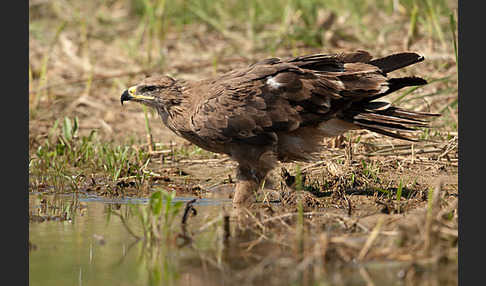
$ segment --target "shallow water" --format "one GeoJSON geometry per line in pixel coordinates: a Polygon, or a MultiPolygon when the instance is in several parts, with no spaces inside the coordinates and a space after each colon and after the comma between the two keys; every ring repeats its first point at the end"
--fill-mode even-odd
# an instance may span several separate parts
{"type": "MultiPolygon", "coordinates": [[[[206,227],[208,231],[199,234],[191,247],[177,247],[173,245],[161,245],[157,247],[147,248],[145,244],[131,236],[119,218],[110,214],[110,209],[115,209],[121,213],[129,211],[129,204],[147,205],[148,199],[109,199],[92,196],[75,197],[79,203],[77,211],[73,211],[71,219],[45,221],[41,223],[31,222],[29,226],[29,241],[34,245],[29,254],[29,279],[31,285],[231,285],[237,284],[256,285],[263,284],[266,279],[278,281],[278,285],[282,285],[283,276],[296,277],[291,275],[292,267],[283,263],[282,278],[274,276],[280,272],[275,267],[268,269],[256,266],[264,262],[269,253],[282,250],[270,243],[246,251],[232,247],[224,247],[222,240],[222,230],[221,223],[206,227]],[[269,273],[255,273],[263,269],[269,273]]],[[[316,285],[408,285],[401,277],[411,265],[395,262],[386,263],[380,262],[363,265],[353,264],[329,271],[323,275],[323,280],[316,285]]],[[[232,206],[230,200],[202,199],[196,202],[197,216],[191,217],[188,224],[193,230],[220,216],[224,208],[232,206]]],[[[455,285],[456,281],[445,269],[433,272],[417,269],[423,274],[420,279],[426,285],[455,285]]],[[[42,210],[41,200],[47,197],[40,194],[32,194],[29,199],[31,215],[42,210]]],[[[73,202],[74,197],[70,195],[49,198],[58,204],[73,202]]],[[[250,242],[255,238],[242,236],[233,238],[233,246],[250,242]]],[[[297,285],[306,284],[301,276],[298,280],[284,280],[283,285],[297,285]]],[[[189,202],[192,197],[178,197],[176,201],[189,202]]],[[[133,218],[132,228],[136,231],[141,232],[133,218]]],[[[177,219],[175,230],[179,232],[180,221],[177,219]]]]}
{"type": "MultiPolygon", "coordinates": [[[[84,208],[73,220],[61,221],[57,220],[47,221],[40,223],[29,223],[29,241],[34,244],[35,250],[30,251],[29,258],[29,277],[31,285],[150,285],[149,275],[145,259],[141,258],[143,254],[143,244],[129,234],[119,218],[112,215],[108,221],[108,208],[112,205],[117,205],[122,212],[129,204],[146,204],[148,199],[111,199],[84,196],[77,199],[84,208]]],[[[202,199],[194,204],[199,208],[205,208],[204,212],[215,212],[214,217],[219,213],[219,208],[228,202],[202,199]]],[[[40,209],[40,198],[36,195],[30,195],[30,210],[40,209]]],[[[59,196],[61,200],[72,201],[73,196],[59,196]]],[[[185,202],[193,199],[188,197],[180,197],[175,200],[185,202]]],[[[182,248],[181,255],[187,255],[182,248]]]]}

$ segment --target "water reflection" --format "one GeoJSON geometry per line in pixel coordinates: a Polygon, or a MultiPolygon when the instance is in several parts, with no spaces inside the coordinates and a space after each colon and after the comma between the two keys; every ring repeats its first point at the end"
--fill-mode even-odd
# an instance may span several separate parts
{"type": "MultiPolygon", "coordinates": [[[[135,199],[115,200],[92,197],[59,196],[49,199],[41,195],[31,195],[29,202],[31,216],[47,217],[64,216],[63,220],[45,220],[41,222],[32,221],[29,225],[29,242],[33,245],[29,253],[29,277],[31,285],[263,285],[413,285],[419,282],[429,285],[457,285],[456,268],[446,267],[436,271],[429,271],[422,266],[409,263],[368,263],[328,264],[324,267],[324,261],[319,258],[304,255],[299,258],[295,241],[274,239],[260,229],[245,227],[245,217],[252,220],[252,214],[243,212],[230,220],[231,201],[202,199],[195,202],[196,217],[189,212],[185,227],[181,224],[183,211],[178,217],[168,237],[155,243],[136,238],[129,232],[120,218],[114,212],[124,217],[133,232],[143,238],[143,229],[131,205],[137,204],[142,208],[147,206],[147,199],[135,199]],[[409,276],[414,278],[408,282],[409,276]]],[[[193,198],[175,198],[185,204],[193,198]]],[[[311,245],[307,244],[306,249],[317,249],[311,245]]]]}
{"type": "MultiPolygon", "coordinates": [[[[147,204],[147,199],[131,199],[119,200],[91,197],[80,197],[58,196],[48,201],[52,208],[46,212],[45,196],[31,195],[29,203],[31,215],[35,214],[45,218],[52,217],[55,212],[66,208],[60,205],[52,206],[56,201],[68,203],[75,201],[84,208],[77,208],[77,213],[72,213],[68,219],[62,221],[46,219],[42,222],[31,222],[29,226],[29,242],[36,247],[30,251],[29,264],[29,279],[33,285],[157,285],[174,285],[178,281],[192,281],[190,285],[202,285],[195,281],[208,282],[207,278],[195,278],[187,275],[187,268],[193,271],[191,263],[180,266],[181,261],[192,261],[195,256],[198,261],[205,251],[211,251],[218,231],[209,231],[198,238],[197,246],[202,253],[197,254],[193,247],[177,247],[178,239],[148,248],[147,244],[133,237],[118,218],[113,216],[112,209],[129,217],[130,208],[128,203],[147,204]]],[[[229,202],[207,200],[201,199],[194,206],[205,208],[202,216],[191,218],[191,224],[201,224],[200,220],[218,216],[222,207],[229,202]]],[[[132,218],[130,227],[141,234],[141,229],[132,218]]],[[[177,198],[177,201],[187,202],[192,198],[177,198]]],[[[211,258],[206,258],[202,266],[206,267],[211,258]]],[[[218,225],[208,227],[214,230],[218,225]]]]}

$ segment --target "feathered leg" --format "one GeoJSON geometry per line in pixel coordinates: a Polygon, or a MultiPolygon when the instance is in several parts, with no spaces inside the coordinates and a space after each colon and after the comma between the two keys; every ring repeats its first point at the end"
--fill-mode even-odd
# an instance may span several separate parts
{"type": "Polygon", "coordinates": [[[237,171],[237,182],[233,202],[235,206],[249,205],[251,203],[255,201],[255,195],[269,171],[273,169],[277,162],[275,153],[269,150],[262,152],[255,153],[247,149],[246,156],[233,156],[239,163],[237,171]],[[257,154],[257,156],[250,156],[253,154],[257,154]]]}
{"type": "Polygon", "coordinates": [[[251,170],[240,165],[237,170],[237,183],[235,188],[235,192],[233,200],[233,205],[248,205],[253,202],[254,202],[255,198],[255,194],[259,187],[259,180],[252,175],[253,172],[251,170]]]}

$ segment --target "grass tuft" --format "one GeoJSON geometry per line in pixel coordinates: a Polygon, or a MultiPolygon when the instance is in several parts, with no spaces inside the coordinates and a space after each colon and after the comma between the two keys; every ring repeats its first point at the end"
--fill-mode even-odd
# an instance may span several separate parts
{"type": "Polygon", "coordinates": [[[29,162],[29,171],[31,178],[32,187],[50,186],[56,191],[62,192],[77,191],[80,186],[76,180],[81,175],[102,172],[109,175],[112,181],[116,182],[120,177],[136,175],[146,166],[150,155],[145,151],[126,146],[114,145],[113,143],[103,142],[96,138],[96,131],[92,130],[87,136],[78,136],[79,125],[77,117],[73,120],[67,117],[63,119],[62,126],[58,127],[59,121],[58,119],[50,130],[48,138],[44,142],[37,147],[36,152],[30,155],[29,162]]]}

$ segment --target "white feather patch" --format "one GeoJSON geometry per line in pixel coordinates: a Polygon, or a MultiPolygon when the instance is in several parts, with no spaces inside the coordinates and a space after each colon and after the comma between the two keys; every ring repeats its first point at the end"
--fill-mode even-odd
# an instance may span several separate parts
{"type": "Polygon", "coordinates": [[[282,84],[276,81],[274,77],[271,77],[267,79],[266,84],[267,85],[272,89],[279,89],[279,88],[282,84]]]}

